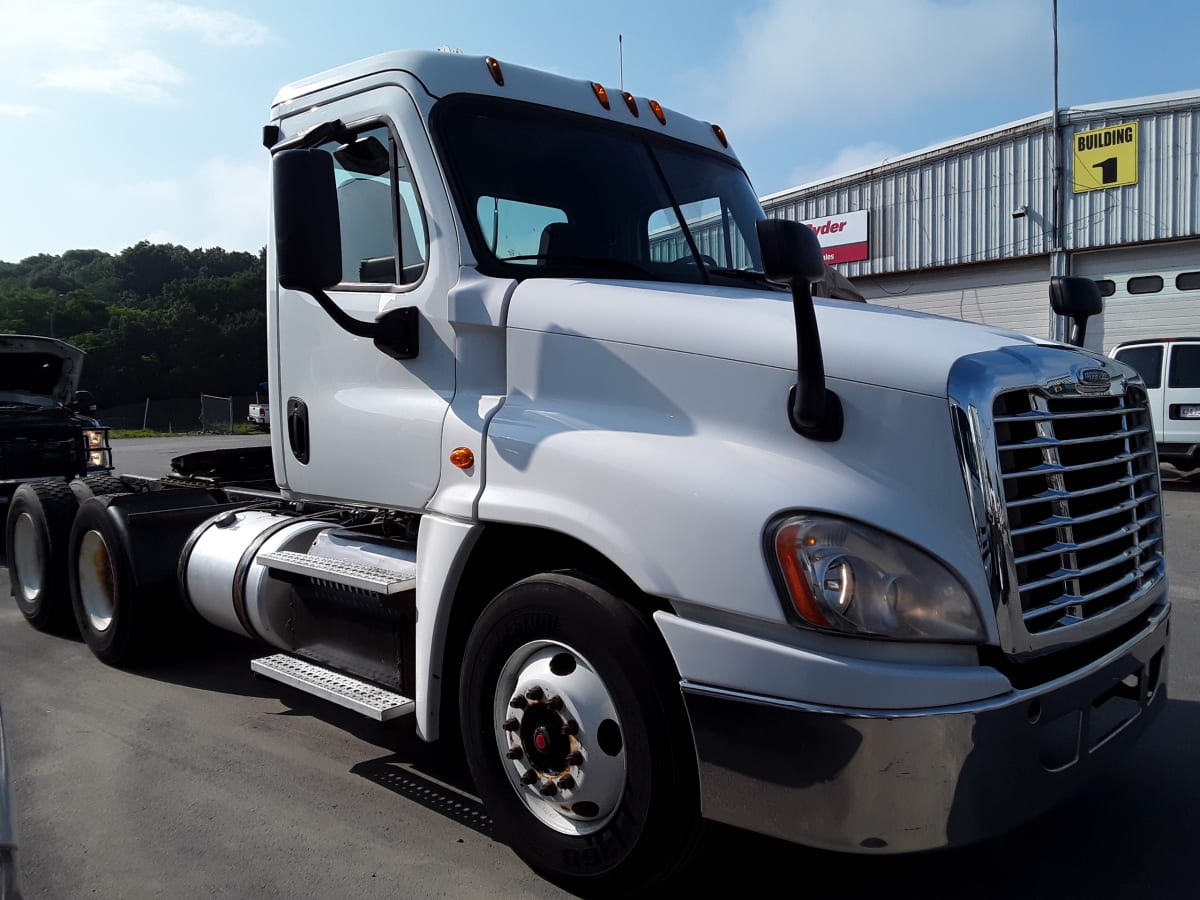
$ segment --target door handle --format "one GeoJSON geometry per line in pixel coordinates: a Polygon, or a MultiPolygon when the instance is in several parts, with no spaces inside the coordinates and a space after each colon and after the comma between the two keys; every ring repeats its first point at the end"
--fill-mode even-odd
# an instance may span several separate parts
{"type": "Polygon", "coordinates": [[[287,402],[287,410],[286,414],[289,443],[293,454],[300,463],[308,464],[310,455],[308,412],[306,403],[301,399],[294,397],[290,397],[287,402]]]}

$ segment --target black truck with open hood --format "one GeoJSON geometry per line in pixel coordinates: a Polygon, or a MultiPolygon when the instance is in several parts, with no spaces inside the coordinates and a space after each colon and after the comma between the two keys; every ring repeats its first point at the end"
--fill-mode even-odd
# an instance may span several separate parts
{"type": "Polygon", "coordinates": [[[0,496],[6,503],[20,483],[60,478],[65,481],[90,474],[108,474],[112,468],[107,429],[98,426],[95,420],[79,414],[74,404],[85,354],[82,350],[57,339],[36,336],[0,335],[0,496]]]}

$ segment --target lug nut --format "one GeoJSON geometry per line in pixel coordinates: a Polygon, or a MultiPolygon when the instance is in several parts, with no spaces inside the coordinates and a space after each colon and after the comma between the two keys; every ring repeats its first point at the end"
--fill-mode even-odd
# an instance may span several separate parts
{"type": "Polygon", "coordinates": [[[503,723],[502,728],[506,731],[513,732],[518,730],[520,726],[520,722],[514,717],[510,717],[503,723]]]}
{"type": "Polygon", "coordinates": [[[527,701],[525,697],[521,695],[515,695],[510,701],[510,707],[520,710],[526,708],[527,704],[527,701]]]}
{"type": "Polygon", "coordinates": [[[520,780],[523,785],[531,785],[537,781],[539,776],[535,770],[529,769],[523,773],[520,780]]]}
{"type": "Polygon", "coordinates": [[[567,766],[573,766],[578,767],[583,765],[583,756],[581,752],[577,751],[572,751],[566,755],[565,762],[567,766]]]}
{"type": "Polygon", "coordinates": [[[506,751],[506,757],[511,760],[520,760],[523,756],[523,749],[519,746],[514,746],[506,751]]]}
{"type": "Polygon", "coordinates": [[[552,796],[557,793],[558,789],[557,785],[553,781],[549,781],[539,786],[538,790],[541,795],[546,796],[552,796]]]}
{"type": "Polygon", "coordinates": [[[579,730],[578,723],[573,719],[569,719],[561,726],[561,734],[568,736],[572,736],[577,734],[579,730]]]}
{"type": "Polygon", "coordinates": [[[558,781],[558,787],[563,790],[573,790],[576,786],[575,779],[570,775],[564,775],[558,781]]]}
{"type": "Polygon", "coordinates": [[[549,697],[546,701],[546,705],[549,709],[557,711],[562,709],[564,704],[562,698],[557,695],[549,697]]]}
{"type": "Polygon", "coordinates": [[[528,701],[535,702],[541,701],[544,696],[543,688],[536,686],[530,688],[524,693],[528,701]]]}

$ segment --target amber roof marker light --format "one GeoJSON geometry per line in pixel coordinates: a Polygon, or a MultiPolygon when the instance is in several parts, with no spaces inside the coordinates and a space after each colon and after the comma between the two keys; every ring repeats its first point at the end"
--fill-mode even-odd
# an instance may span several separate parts
{"type": "Polygon", "coordinates": [[[722,128],[718,124],[713,124],[710,126],[723,148],[728,148],[729,144],[726,136],[722,128]]]}
{"type": "Polygon", "coordinates": [[[610,103],[607,91],[603,85],[593,82],[591,85],[593,92],[604,109],[610,109],[610,103]]]}
{"type": "Polygon", "coordinates": [[[622,91],[621,94],[627,106],[635,118],[639,116],[639,112],[636,100],[632,94],[626,91],[622,91]]]}
{"type": "Polygon", "coordinates": [[[493,79],[498,86],[504,86],[504,78],[500,63],[494,58],[489,56],[485,58],[485,62],[493,79]]]}
{"type": "Polygon", "coordinates": [[[660,104],[654,100],[648,100],[648,105],[658,121],[665,126],[666,122],[665,112],[660,104]]]}

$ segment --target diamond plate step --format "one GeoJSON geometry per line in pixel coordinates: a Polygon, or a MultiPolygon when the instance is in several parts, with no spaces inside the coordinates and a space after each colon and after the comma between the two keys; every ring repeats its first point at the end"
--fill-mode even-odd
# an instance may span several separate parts
{"type": "Polygon", "coordinates": [[[362,680],[284,653],[251,660],[251,670],[260,675],[283,683],[381,722],[390,720],[414,711],[416,702],[397,693],[362,680]]]}
{"type": "Polygon", "coordinates": [[[289,551],[258,554],[256,560],[271,569],[310,577],[385,595],[392,595],[416,589],[416,565],[410,562],[405,569],[388,569],[349,562],[342,560],[289,551]]]}

